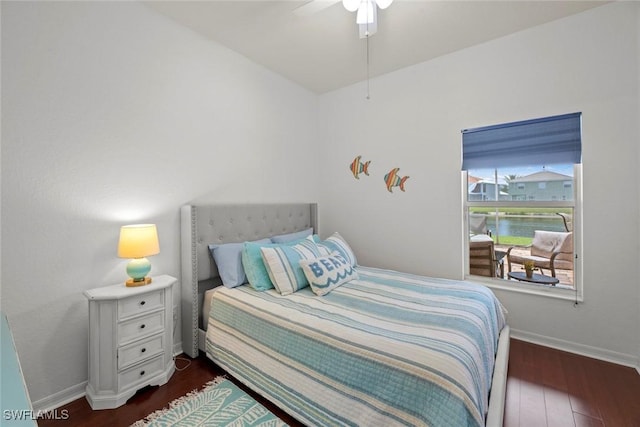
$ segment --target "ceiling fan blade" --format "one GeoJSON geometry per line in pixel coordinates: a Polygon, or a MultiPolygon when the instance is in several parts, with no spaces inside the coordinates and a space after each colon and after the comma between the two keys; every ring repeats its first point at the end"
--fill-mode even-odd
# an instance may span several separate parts
{"type": "Polygon", "coordinates": [[[293,13],[299,16],[308,16],[318,12],[327,8],[341,1],[342,0],[312,0],[293,10],[293,13]]]}

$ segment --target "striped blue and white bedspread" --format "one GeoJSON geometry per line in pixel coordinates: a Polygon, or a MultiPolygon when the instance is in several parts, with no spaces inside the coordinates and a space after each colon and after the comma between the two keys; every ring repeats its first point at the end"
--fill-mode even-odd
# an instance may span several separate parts
{"type": "Polygon", "coordinates": [[[257,292],[246,286],[232,289],[222,288],[214,294],[207,333],[207,355],[230,373],[309,426],[351,425],[368,426],[419,425],[455,427],[484,425],[499,333],[505,324],[504,309],[488,288],[474,283],[430,278],[358,266],[359,280],[349,282],[323,297],[315,296],[308,287],[289,296],[281,296],[275,291],[257,292]]]}

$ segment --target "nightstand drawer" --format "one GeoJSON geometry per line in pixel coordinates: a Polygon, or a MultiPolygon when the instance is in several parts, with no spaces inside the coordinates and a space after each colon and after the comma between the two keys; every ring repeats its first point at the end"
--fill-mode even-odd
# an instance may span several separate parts
{"type": "Polygon", "coordinates": [[[164,306],[163,295],[163,291],[157,291],[123,299],[118,302],[118,318],[121,319],[131,316],[147,312],[164,306]]]}
{"type": "Polygon", "coordinates": [[[159,312],[118,323],[118,344],[121,345],[126,344],[133,340],[135,340],[160,332],[164,330],[164,311],[157,311],[159,312]]]}
{"type": "Polygon", "coordinates": [[[163,358],[161,355],[141,364],[124,371],[118,374],[118,388],[134,386],[145,381],[150,378],[152,378],[157,374],[163,371],[163,358]]]}
{"type": "Polygon", "coordinates": [[[134,343],[118,348],[118,369],[122,369],[140,362],[146,359],[156,356],[163,351],[163,336],[160,334],[144,340],[134,342],[134,343]]]}

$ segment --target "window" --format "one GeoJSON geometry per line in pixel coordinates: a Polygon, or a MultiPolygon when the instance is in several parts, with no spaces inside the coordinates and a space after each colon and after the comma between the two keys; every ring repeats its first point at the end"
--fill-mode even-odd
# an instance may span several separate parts
{"type": "Polygon", "coordinates": [[[490,276],[489,284],[527,292],[562,293],[574,292],[577,298],[579,287],[579,264],[577,257],[580,240],[575,224],[579,224],[581,200],[579,200],[581,151],[581,113],[563,115],[465,130],[463,132],[463,177],[469,190],[464,205],[467,234],[465,244],[468,256],[466,274],[490,276]],[[494,252],[490,260],[480,260],[479,242],[492,245],[494,252]],[[482,198],[474,197],[472,190],[480,182],[486,189],[482,198]],[[529,278],[523,266],[534,263],[534,274],[529,278]],[[478,266],[488,262],[493,264],[490,275],[478,266]]]}

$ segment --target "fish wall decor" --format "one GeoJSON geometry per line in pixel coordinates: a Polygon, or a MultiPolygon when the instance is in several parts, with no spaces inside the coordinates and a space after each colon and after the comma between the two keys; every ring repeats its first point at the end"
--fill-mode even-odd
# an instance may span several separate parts
{"type": "Polygon", "coordinates": [[[385,174],[384,178],[388,192],[392,192],[392,187],[399,187],[401,191],[405,191],[404,184],[405,186],[406,180],[410,177],[408,176],[401,177],[397,174],[400,168],[393,168],[389,173],[385,174]]]}
{"type": "Polygon", "coordinates": [[[358,179],[360,174],[363,173],[368,176],[369,176],[368,168],[371,162],[372,161],[361,162],[361,157],[362,156],[358,155],[349,166],[350,170],[355,178],[358,179]]]}

